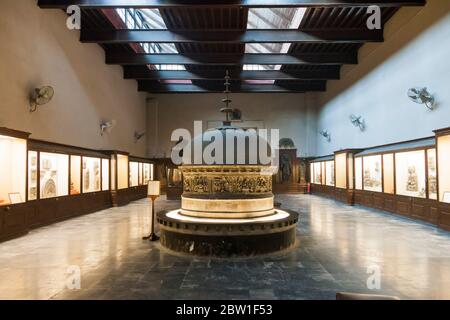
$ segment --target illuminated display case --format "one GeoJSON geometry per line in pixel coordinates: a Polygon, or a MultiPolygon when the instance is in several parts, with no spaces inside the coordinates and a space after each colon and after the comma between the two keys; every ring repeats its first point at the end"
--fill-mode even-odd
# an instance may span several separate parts
{"type": "Polygon", "coordinates": [[[153,169],[152,171],[153,165],[153,164],[148,163],[144,163],[143,166],[143,184],[146,185],[147,185],[150,180],[153,180],[152,175],[153,169]]]}
{"type": "Polygon", "coordinates": [[[26,183],[27,153],[27,140],[29,135],[30,134],[5,128],[0,128],[0,202],[0,206],[11,205],[22,203],[26,201],[26,183]]]}
{"type": "Polygon", "coordinates": [[[70,158],[70,195],[77,195],[81,193],[81,156],[76,156],[72,155],[70,158]]]}
{"type": "Polygon", "coordinates": [[[334,197],[334,193],[336,178],[335,174],[336,174],[335,166],[334,155],[330,155],[313,159],[309,163],[310,169],[311,189],[311,193],[315,193],[322,194],[326,196],[334,197]]]}
{"type": "Polygon", "coordinates": [[[69,156],[65,154],[42,152],[40,152],[40,199],[52,198],[62,196],[67,196],[69,193],[69,156]]]}
{"type": "Polygon", "coordinates": [[[140,185],[140,179],[139,168],[140,166],[138,162],[131,162],[130,160],[129,167],[129,173],[130,181],[129,183],[130,187],[134,187],[140,185]]]}
{"type": "Polygon", "coordinates": [[[83,188],[83,193],[97,192],[101,190],[101,158],[83,157],[82,162],[82,166],[83,170],[82,174],[83,188]]]}
{"type": "MultiPolygon", "coordinates": [[[[438,181],[436,190],[439,206],[439,227],[450,231],[450,159],[450,128],[435,130],[436,140],[436,157],[437,161],[436,165],[437,181],[438,181]]],[[[430,165],[428,165],[428,170],[430,170],[430,165]]],[[[430,183],[430,178],[428,182],[430,183]]]]}
{"type": "Polygon", "coordinates": [[[426,165],[425,150],[417,150],[419,151],[401,152],[395,154],[395,162],[396,168],[395,172],[396,190],[396,194],[413,197],[426,198],[426,174],[425,167],[426,165]]]}
{"type": "MultiPolygon", "coordinates": [[[[350,205],[354,205],[354,188],[362,188],[362,185],[355,185],[355,171],[361,170],[362,162],[355,162],[354,154],[362,151],[359,149],[347,149],[343,150],[336,151],[334,156],[335,162],[335,177],[336,181],[335,198],[340,201],[344,202],[350,205]]],[[[363,172],[359,172],[360,176],[363,172]]]]}
{"type": "Polygon", "coordinates": [[[128,155],[124,154],[117,154],[117,185],[117,189],[125,189],[129,187],[129,160],[128,155]]]}
{"type": "Polygon", "coordinates": [[[378,192],[382,192],[383,188],[382,187],[382,163],[381,159],[382,159],[381,155],[375,155],[373,156],[368,156],[363,158],[363,166],[362,170],[363,182],[363,190],[378,192]]]}
{"type": "Polygon", "coordinates": [[[37,196],[38,184],[38,153],[34,151],[29,151],[28,154],[28,168],[29,172],[28,177],[28,200],[30,201],[35,200],[39,197],[37,196]]]}
{"type": "Polygon", "coordinates": [[[110,160],[108,159],[102,159],[102,191],[106,191],[110,190],[110,160]]]}
{"type": "Polygon", "coordinates": [[[324,161],[325,167],[325,173],[326,183],[324,183],[328,186],[334,186],[335,184],[335,166],[334,161],[326,161],[325,163],[324,161]]]}
{"type": "Polygon", "coordinates": [[[380,146],[367,149],[355,155],[355,202],[360,204],[437,224],[438,219],[437,198],[437,186],[436,141],[434,137],[426,138],[380,146]]]}

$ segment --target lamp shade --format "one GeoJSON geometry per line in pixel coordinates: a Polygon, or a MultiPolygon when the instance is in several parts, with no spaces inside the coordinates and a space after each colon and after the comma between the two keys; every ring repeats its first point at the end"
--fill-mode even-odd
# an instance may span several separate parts
{"type": "Polygon", "coordinates": [[[159,196],[160,194],[160,181],[149,181],[148,184],[148,196],[159,196]]]}

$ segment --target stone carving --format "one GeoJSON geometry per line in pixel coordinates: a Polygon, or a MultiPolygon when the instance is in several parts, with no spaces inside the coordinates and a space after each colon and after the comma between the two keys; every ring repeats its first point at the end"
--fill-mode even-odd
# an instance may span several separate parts
{"type": "Polygon", "coordinates": [[[264,175],[254,171],[254,167],[245,172],[235,172],[229,168],[226,175],[222,175],[217,172],[201,172],[201,170],[189,172],[189,171],[184,172],[183,191],[189,193],[270,193],[272,190],[272,179],[271,175],[264,175]]]}

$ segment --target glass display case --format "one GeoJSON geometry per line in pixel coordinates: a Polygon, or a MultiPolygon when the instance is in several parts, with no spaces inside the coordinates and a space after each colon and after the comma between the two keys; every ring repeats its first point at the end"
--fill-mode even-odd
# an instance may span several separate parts
{"type": "Polygon", "coordinates": [[[29,151],[28,154],[28,167],[29,171],[28,178],[28,200],[30,201],[35,200],[37,199],[38,187],[38,153],[34,151],[29,151]]]}
{"type": "Polygon", "coordinates": [[[82,160],[82,166],[83,170],[82,175],[82,183],[83,188],[82,189],[83,193],[97,192],[101,190],[101,158],[83,157],[82,160]]]}
{"type": "Polygon", "coordinates": [[[73,154],[70,158],[70,195],[77,195],[81,193],[81,156],[73,156],[73,154]]]}
{"type": "Polygon", "coordinates": [[[146,185],[147,185],[150,180],[152,180],[151,177],[151,164],[147,163],[144,163],[143,166],[143,184],[146,185]]]}
{"type": "Polygon", "coordinates": [[[345,153],[336,153],[335,156],[336,176],[336,187],[339,188],[347,188],[347,154],[345,153]]]}
{"type": "Polygon", "coordinates": [[[363,189],[369,191],[382,192],[382,178],[381,159],[381,155],[376,155],[374,156],[368,156],[363,158],[363,189]]]}
{"type": "Polygon", "coordinates": [[[428,181],[428,191],[429,199],[437,200],[438,198],[437,191],[437,170],[436,153],[436,149],[428,149],[427,152],[427,159],[428,181]]]}
{"type": "Polygon", "coordinates": [[[314,164],[313,162],[314,174],[314,178],[313,183],[318,184],[322,184],[322,177],[321,162],[315,162],[314,164]]]}
{"type": "Polygon", "coordinates": [[[440,129],[435,131],[436,137],[437,168],[438,182],[438,201],[445,203],[450,204],[450,139],[450,128],[446,128],[444,129],[440,129]]]}
{"type": "Polygon", "coordinates": [[[326,169],[325,164],[322,160],[321,165],[321,184],[324,185],[326,184],[326,169]]]}
{"type": "Polygon", "coordinates": [[[131,162],[130,160],[129,165],[129,173],[130,179],[129,186],[131,187],[135,187],[139,185],[139,163],[137,162],[131,162]]]}
{"type": "Polygon", "coordinates": [[[334,186],[335,184],[335,174],[334,161],[326,161],[325,163],[324,161],[325,167],[325,184],[329,186],[334,186]]]}
{"type": "Polygon", "coordinates": [[[355,189],[358,190],[362,190],[363,188],[363,176],[362,171],[363,173],[362,164],[362,157],[356,157],[354,161],[355,173],[355,189]]]}
{"type": "Polygon", "coordinates": [[[129,184],[129,170],[128,155],[121,154],[117,154],[117,188],[120,189],[124,189],[128,188],[129,184]]]}
{"type": "Polygon", "coordinates": [[[62,196],[67,196],[69,193],[69,156],[64,154],[40,152],[40,199],[44,199],[62,196]]]}
{"type": "Polygon", "coordinates": [[[143,174],[143,165],[145,165],[141,162],[139,162],[139,185],[143,185],[144,184],[143,181],[144,181],[143,174]]]}
{"type": "Polygon", "coordinates": [[[18,132],[4,128],[0,128],[0,206],[21,203],[26,201],[26,178],[27,156],[27,134],[22,135],[25,138],[18,137],[22,134],[14,134],[18,132]],[[9,136],[9,131],[10,133],[15,136],[9,136]]]}
{"type": "Polygon", "coordinates": [[[435,200],[437,197],[437,173],[435,139],[432,137],[366,149],[362,152],[357,154],[355,160],[355,171],[356,190],[362,190],[373,191],[410,197],[435,200]]]}
{"type": "Polygon", "coordinates": [[[109,177],[110,179],[110,169],[109,167],[110,163],[109,159],[102,159],[102,191],[106,191],[110,190],[109,177]]]}
{"type": "Polygon", "coordinates": [[[396,168],[395,172],[396,182],[396,194],[401,195],[422,198],[426,198],[426,184],[425,161],[425,150],[420,150],[418,151],[395,153],[395,158],[396,168]]]}
{"type": "Polygon", "coordinates": [[[391,153],[387,154],[383,154],[383,184],[384,192],[388,194],[394,194],[395,192],[394,179],[394,155],[391,153]]]}

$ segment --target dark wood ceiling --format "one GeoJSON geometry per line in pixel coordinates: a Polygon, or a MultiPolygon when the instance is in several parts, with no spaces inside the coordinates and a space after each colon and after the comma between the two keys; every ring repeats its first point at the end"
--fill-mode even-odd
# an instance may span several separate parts
{"type": "Polygon", "coordinates": [[[295,92],[326,91],[326,80],[339,79],[341,65],[357,63],[358,51],[365,42],[383,42],[383,30],[369,30],[366,26],[368,5],[377,5],[381,7],[382,27],[394,15],[401,6],[420,6],[426,3],[422,0],[268,0],[217,1],[104,0],[39,0],[38,5],[42,8],[64,9],[71,5],[79,5],[82,10],[82,20],[81,41],[97,43],[106,51],[106,64],[118,64],[123,66],[125,79],[137,79],[139,91],[155,93],[200,92],[220,92],[224,89],[223,78],[227,69],[231,73],[231,90],[237,92],[295,92]],[[306,11],[298,30],[272,29],[247,30],[249,8],[276,8],[307,7],[306,11]],[[168,30],[129,30],[112,19],[116,8],[158,8],[168,30]],[[288,53],[245,53],[246,43],[287,43],[291,43],[288,53]],[[147,54],[138,43],[173,43],[179,54],[147,54]],[[282,65],[280,70],[243,70],[243,64],[282,65]],[[183,64],[186,70],[153,70],[149,65],[183,64]],[[185,83],[170,83],[175,80],[191,80],[185,83]],[[275,83],[263,83],[268,80],[275,80],[275,83]]]}

